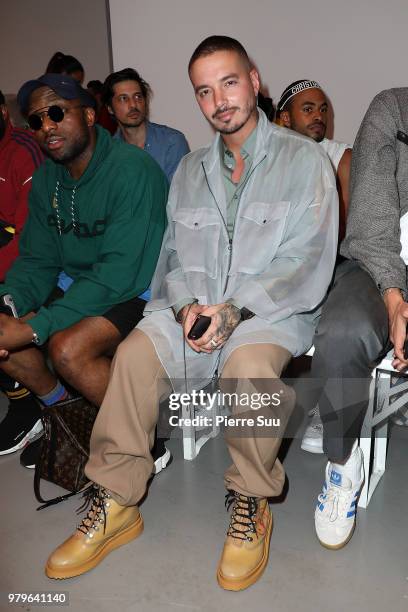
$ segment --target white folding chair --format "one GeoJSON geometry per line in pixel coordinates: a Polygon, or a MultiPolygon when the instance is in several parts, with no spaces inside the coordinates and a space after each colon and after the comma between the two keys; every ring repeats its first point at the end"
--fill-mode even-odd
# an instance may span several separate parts
{"type": "Polygon", "coordinates": [[[391,350],[378,366],[373,370],[369,396],[369,402],[360,437],[360,443],[364,456],[365,482],[359,501],[359,506],[366,508],[386,468],[386,456],[387,450],[389,417],[405,405],[408,400],[408,376],[404,376],[405,382],[391,387],[391,377],[396,371],[392,366],[393,355],[391,350]],[[398,398],[394,397],[401,394],[398,398]]]}
{"type": "Polygon", "coordinates": [[[181,416],[182,420],[183,448],[184,460],[194,460],[203,446],[209,440],[217,436],[220,430],[216,423],[216,418],[218,411],[218,407],[215,402],[213,406],[210,410],[205,405],[197,409],[194,405],[190,404],[186,406],[182,405],[181,416]],[[199,418],[201,416],[208,417],[209,421],[212,423],[210,427],[203,427],[191,425],[185,425],[185,419],[199,418]]]}

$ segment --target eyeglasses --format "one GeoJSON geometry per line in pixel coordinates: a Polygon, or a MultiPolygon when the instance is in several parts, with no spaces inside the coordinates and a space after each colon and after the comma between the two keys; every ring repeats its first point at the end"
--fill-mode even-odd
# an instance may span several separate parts
{"type": "Polygon", "coordinates": [[[34,113],[28,116],[28,122],[29,126],[33,131],[37,131],[41,129],[43,124],[45,114],[52,122],[59,123],[63,121],[66,112],[73,109],[82,107],[82,105],[78,105],[73,107],[68,108],[64,108],[60,106],[56,105],[52,105],[42,112],[38,114],[34,113]]]}

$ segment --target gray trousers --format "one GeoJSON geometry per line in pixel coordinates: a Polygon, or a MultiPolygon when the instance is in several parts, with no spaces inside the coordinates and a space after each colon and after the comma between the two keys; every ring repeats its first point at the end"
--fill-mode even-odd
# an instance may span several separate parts
{"type": "Polygon", "coordinates": [[[323,308],[322,315],[314,339],[315,351],[312,362],[311,375],[320,392],[319,405],[324,431],[323,447],[329,461],[343,463],[349,456],[354,440],[359,436],[367,407],[372,370],[381,360],[391,347],[388,335],[388,316],[382,297],[371,276],[359,266],[357,262],[347,260],[337,266],[332,286],[323,308]]]}

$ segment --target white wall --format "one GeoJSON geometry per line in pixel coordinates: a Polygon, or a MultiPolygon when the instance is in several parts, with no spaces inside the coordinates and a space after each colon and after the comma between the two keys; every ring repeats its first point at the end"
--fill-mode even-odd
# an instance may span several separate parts
{"type": "Polygon", "coordinates": [[[110,0],[114,70],[130,66],[137,68],[154,89],[151,119],[182,129],[194,149],[211,139],[211,133],[195,102],[186,69],[188,61],[194,49],[202,39],[211,34],[225,34],[238,38],[258,66],[263,81],[276,103],[285,86],[301,77],[319,81],[331,99],[335,112],[335,138],[352,143],[363,115],[372,97],[380,90],[391,87],[408,85],[407,46],[408,0],[274,0],[115,0],[110,0]]]}
{"type": "Polygon", "coordinates": [[[49,60],[56,50],[75,56],[83,65],[85,70],[85,85],[88,80],[95,79],[103,80],[110,71],[110,50],[108,42],[108,33],[105,0],[7,0],[1,0],[0,33],[0,89],[5,93],[15,93],[23,82],[44,73],[49,60]]]}

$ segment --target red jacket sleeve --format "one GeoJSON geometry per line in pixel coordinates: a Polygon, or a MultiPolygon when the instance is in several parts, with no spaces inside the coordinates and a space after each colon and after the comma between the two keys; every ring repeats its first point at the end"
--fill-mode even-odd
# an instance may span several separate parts
{"type": "Polygon", "coordinates": [[[19,238],[28,214],[28,197],[31,189],[32,179],[32,175],[38,166],[29,152],[23,150],[16,158],[12,178],[15,189],[15,207],[13,224],[15,228],[15,233],[12,240],[0,250],[0,282],[4,282],[5,275],[18,255],[18,246],[19,238]]]}

